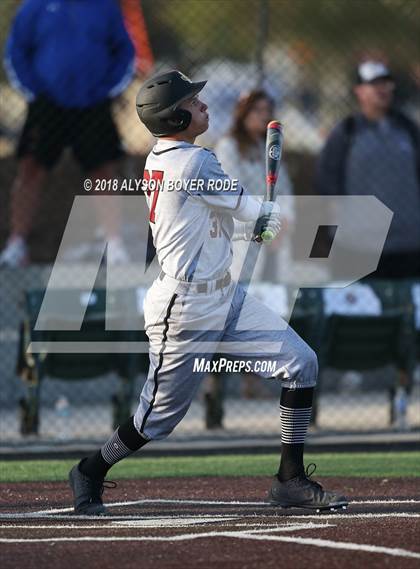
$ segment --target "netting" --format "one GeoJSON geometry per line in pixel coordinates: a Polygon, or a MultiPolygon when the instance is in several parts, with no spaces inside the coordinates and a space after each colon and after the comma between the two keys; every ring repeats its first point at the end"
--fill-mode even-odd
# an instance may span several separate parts
{"type": "MultiPolygon", "coordinates": [[[[208,80],[201,96],[209,108],[210,126],[197,142],[217,151],[222,165],[229,163],[232,135],[238,103],[257,89],[272,106],[270,112],[284,124],[285,143],[279,192],[284,213],[284,238],[260,259],[252,292],[290,322],[318,354],[321,368],[312,429],[341,431],[420,427],[420,377],[417,363],[420,323],[420,103],[420,4],[414,0],[330,1],[246,0],[120,0],[121,13],[112,5],[72,0],[38,2],[5,0],[0,7],[0,34],[5,54],[5,67],[0,72],[0,393],[2,440],[15,441],[34,433],[43,438],[89,439],[106,437],[118,421],[134,410],[147,373],[147,340],[143,331],[143,298],[152,278],[144,269],[148,232],[146,204],[136,182],[142,177],[145,159],[155,140],[137,118],[135,98],[141,84],[154,72],[177,68],[195,80],[208,80]],[[28,355],[27,346],[39,339],[34,328],[40,305],[32,298],[46,290],[58,256],[63,264],[59,287],[77,290],[76,301],[86,310],[93,289],[119,295],[120,288],[133,297],[119,319],[120,337],[115,341],[139,343],[124,365],[98,351],[89,362],[52,346],[62,337],[42,336],[50,345],[28,355]],[[329,196],[376,196],[388,209],[369,209],[371,202],[327,203],[329,196]],[[344,279],[343,269],[352,269],[355,281],[368,274],[373,277],[346,288],[331,288],[331,282],[344,279]],[[73,378],[54,375],[71,366],[78,359],[73,378]],[[122,21],[134,48],[126,47],[122,21]],[[328,260],[335,239],[338,253],[328,260]],[[326,210],[337,210],[327,222],[326,210]],[[135,71],[129,81],[133,53],[135,71]]],[[[279,384],[238,373],[223,373],[207,378],[175,436],[192,436],[212,430],[223,436],[279,433],[279,384]]],[[[252,192],[264,194],[264,167],[257,147],[254,155],[239,154],[238,177],[248,177],[252,192]]],[[[94,341],[107,341],[104,305],[87,313],[80,336],[65,337],[88,348],[94,323],[94,341]]]]}

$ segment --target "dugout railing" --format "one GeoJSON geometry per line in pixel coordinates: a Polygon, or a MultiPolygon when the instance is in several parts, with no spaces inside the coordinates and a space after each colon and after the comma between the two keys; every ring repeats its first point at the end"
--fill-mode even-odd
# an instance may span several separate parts
{"type": "MultiPolygon", "coordinates": [[[[389,422],[391,426],[394,422],[394,398],[398,386],[409,394],[413,381],[413,376],[416,363],[416,332],[414,322],[414,305],[411,294],[412,281],[385,281],[372,279],[359,286],[369,287],[381,303],[378,314],[358,313],[349,314],[333,312],[327,316],[324,303],[323,338],[319,345],[318,359],[320,368],[318,389],[322,391],[322,380],[324,371],[328,368],[344,371],[366,372],[392,366],[394,372],[392,381],[378,381],[378,390],[387,390],[389,395],[389,422]]],[[[350,286],[347,294],[352,296],[352,287],[350,286]]],[[[326,289],[323,294],[325,300],[326,289]]]]}
{"type": "MultiPolygon", "coordinates": [[[[20,427],[22,435],[37,434],[39,430],[41,391],[44,378],[57,378],[69,381],[80,379],[89,381],[113,371],[119,376],[119,387],[112,397],[112,422],[115,427],[130,414],[134,393],[135,378],[141,372],[148,372],[148,354],[134,353],[58,353],[48,351],[48,342],[75,342],[146,341],[141,311],[137,304],[138,330],[105,330],[105,307],[111,308],[110,318],[118,318],[120,304],[135,303],[136,289],[109,293],[108,306],[105,289],[96,289],[91,292],[80,290],[61,290],[49,292],[55,300],[54,326],[47,330],[36,330],[35,326],[44,297],[45,290],[30,290],[25,295],[26,316],[21,325],[20,341],[17,370],[25,385],[25,396],[20,399],[20,427]],[[81,330],[68,330],[69,324],[60,313],[60,306],[69,301],[69,293],[73,301],[85,304],[85,313],[81,330]],[[45,344],[45,350],[32,353],[28,347],[35,341],[45,344]]],[[[396,387],[402,384],[409,393],[420,345],[420,335],[414,324],[413,282],[372,282],[368,284],[382,304],[378,315],[327,313],[325,295],[327,289],[305,288],[297,292],[291,288],[287,291],[290,300],[296,298],[290,321],[293,328],[317,353],[320,366],[317,394],[322,393],[324,372],[330,368],[342,371],[353,370],[363,372],[391,365],[395,372],[395,380],[378,385],[378,390],[388,390],[390,404],[389,423],[393,422],[393,399],[396,387]]],[[[219,377],[204,398],[204,414],[206,427],[211,429],[223,427],[224,403],[223,379],[219,377]]],[[[317,396],[313,407],[312,424],[316,425],[319,411],[317,396]]],[[[346,287],[347,294],[354,294],[352,287],[346,287]]]]}
{"type": "MultiPolygon", "coordinates": [[[[371,280],[364,283],[362,287],[369,288],[381,305],[378,314],[363,314],[372,307],[360,305],[358,314],[332,313],[328,314],[326,310],[325,292],[330,289],[310,288],[302,288],[298,292],[292,287],[287,290],[290,303],[296,300],[291,313],[290,324],[318,355],[319,367],[318,384],[314,398],[311,424],[316,426],[319,412],[319,396],[323,387],[323,376],[327,370],[366,372],[392,366],[394,373],[390,384],[389,379],[377,385],[379,391],[386,390],[389,396],[389,422],[392,426],[394,419],[394,398],[397,387],[401,386],[409,394],[413,381],[413,376],[416,363],[416,356],[420,351],[420,332],[416,331],[414,315],[415,307],[412,290],[415,285],[412,281],[391,281],[371,280]]],[[[224,412],[223,405],[224,391],[221,377],[217,376],[213,382],[213,389],[205,393],[205,418],[207,429],[222,428],[224,412]]],[[[355,286],[335,289],[349,296],[350,305],[354,302],[355,286]]],[[[341,312],[346,312],[346,307],[341,306],[341,312]]]]}
{"type": "Polygon", "coordinates": [[[129,290],[111,293],[107,303],[107,292],[103,289],[87,290],[49,290],[49,297],[57,309],[49,314],[50,321],[43,331],[35,329],[45,292],[41,290],[28,291],[25,296],[26,317],[21,326],[20,341],[17,371],[25,385],[25,396],[20,399],[20,427],[22,435],[37,434],[39,429],[41,392],[43,382],[46,377],[71,381],[81,379],[92,380],[114,371],[119,377],[119,387],[112,397],[112,416],[113,428],[130,416],[134,382],[139,369],[144,369],[148,361],[146,355],[135,353],[112,353],[108,352],[86,353],[65,353],[49,352],[48,346],[60,342],[68,345],[75,342],[88,343],[116,342],[127,341],[133,342],[146,340],[140,321],[139,330],[112,330],[112,319],[118,319],[118,304],[130,301],[134,302],[135,290],[129,290]],[[70,300],[82,304],[85,311],[81,330],[68,330],[72,327],[68,313],[65,319],[60,308],[70,300]],[[39,351],[32,352],[30,348],[33,341],[46,346],[39,351]],[[105,321],[105,309],[112,310],[108,322],[111,330],[106,330],[105,321]]]}

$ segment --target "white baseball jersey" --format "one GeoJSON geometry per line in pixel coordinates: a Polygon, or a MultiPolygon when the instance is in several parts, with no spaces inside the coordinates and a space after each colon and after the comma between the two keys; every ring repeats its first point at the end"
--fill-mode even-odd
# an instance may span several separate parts
{"type": "Polygon", "coordinates": [[[167,275],[178,280],[197,281],[216,279],[224,275],[229,268],[232,260],[231,239],[234,227],[233,218],[243,221],[256,220],[260,214],[261,205],[254,197],[250,196],[238,182],[230,179],[223,171],[214,153],[204,148],[185,142],[160,139],[147,157],[144,176],[148,183],[146,198],[150,213],[149,219],[155,246],[160,266],[167,275]]]}

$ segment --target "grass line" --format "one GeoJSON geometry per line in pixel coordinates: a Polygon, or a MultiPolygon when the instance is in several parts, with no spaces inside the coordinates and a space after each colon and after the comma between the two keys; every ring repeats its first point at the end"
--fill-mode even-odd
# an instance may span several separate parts
{"type": "MultiPolygon", "coordinates": [[[[131,479],[167,477],[228,476],[271,476],[277,471],[279,460],[278,454],[253,455],[249,454],[239,454],[237,455],[222,455],[150,458],[146,457],[127,459],[116,465],[111,472],[113,479],[131,479]]],[[[420,452],[384,452],[379,453],[338,453],[306,454],[305,463],[313,462],[317,464],[316,476],[359,477],[420,477],[420,452]]],[[[29,460],[27,461],[0,461],[0,482],[62,481],[67,479],[68,472],[75,460],[29,460]]]]}

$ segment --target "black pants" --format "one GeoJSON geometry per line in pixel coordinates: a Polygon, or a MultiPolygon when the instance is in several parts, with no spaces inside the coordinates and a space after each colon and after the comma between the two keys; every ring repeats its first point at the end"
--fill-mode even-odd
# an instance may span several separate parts
{"type": "Polygon", "coordinates": [[[76,158],[84,170],[89,172],[107,162],[117,160],[122,154],[120,139],[111,114],[111,105],[109,99],[88,108],[82,109],[65,108],[58,106],[44,97],[39,97],[29,105],[27,116],[20,139],[17,151],[18,158],[30,155],[34,157],[36,161],[47,169],[52,169],[59,159],[65,147],[71,147],[76,158]]]}

